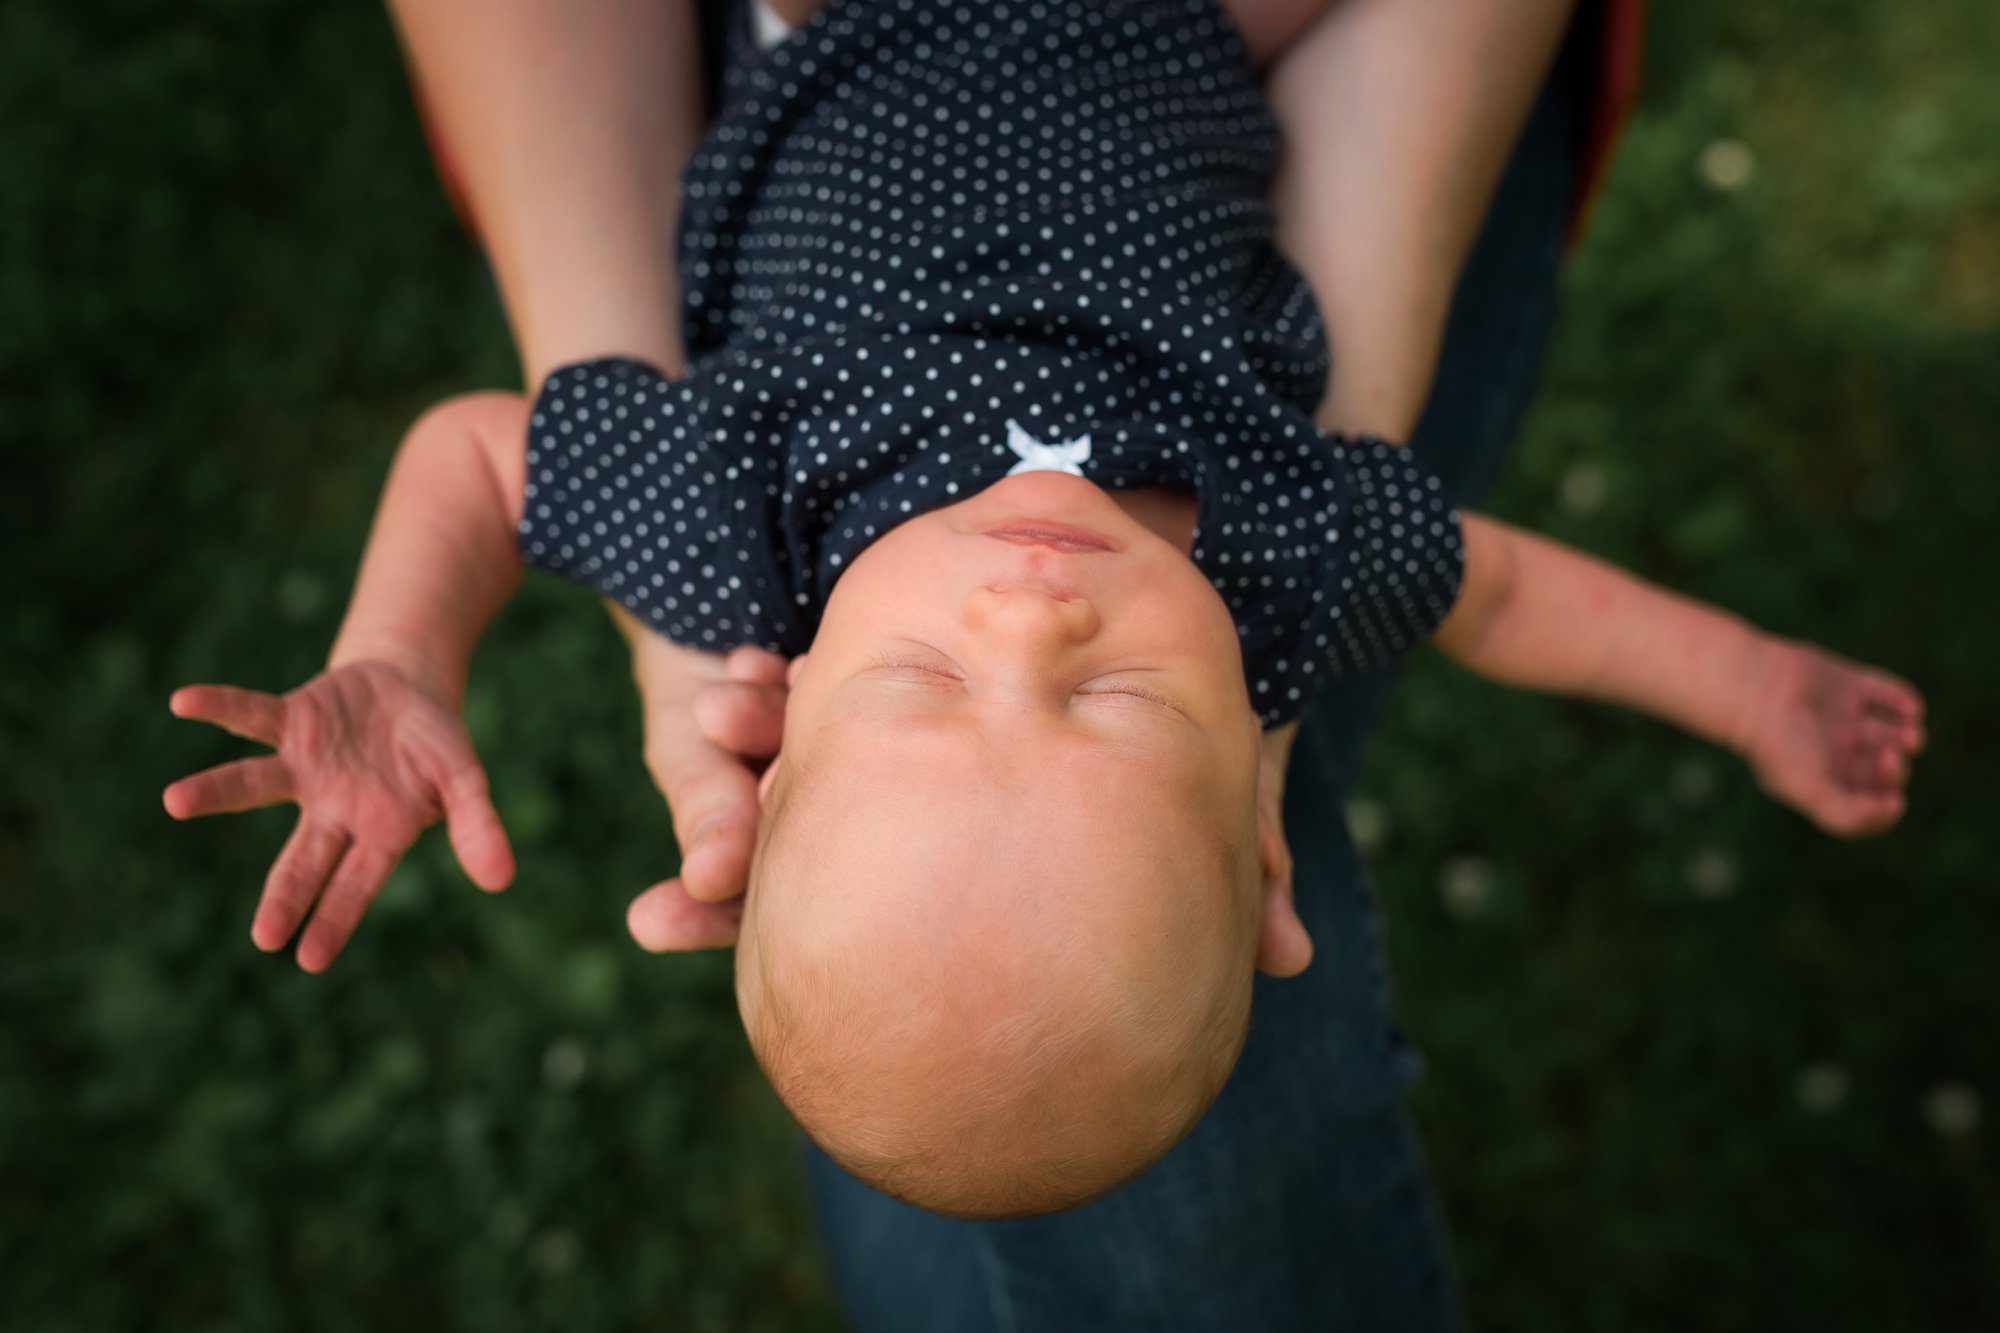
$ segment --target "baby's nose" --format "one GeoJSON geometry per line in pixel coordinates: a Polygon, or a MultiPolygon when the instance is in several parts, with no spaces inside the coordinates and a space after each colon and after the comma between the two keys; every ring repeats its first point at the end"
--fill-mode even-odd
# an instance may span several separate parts
{"type": "Polygon", "coordinates": [[[1087,599],[1035,586],[1025,582],[1000,582],[974,588],[965,601],[965,619],[969,629],[997,634],[1017,641],[1059,645],[1085,642],[1097,633],[1100,622],[1099,613],[1087,599]]]}

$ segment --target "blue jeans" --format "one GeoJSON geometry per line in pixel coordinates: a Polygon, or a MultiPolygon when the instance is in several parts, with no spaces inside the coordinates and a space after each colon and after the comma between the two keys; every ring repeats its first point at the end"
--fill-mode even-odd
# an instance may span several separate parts
{"type": "MultiPolygon", "coordinates": [[[[853,1180],[808,1142],[801,1145],[825,1256],[843,1310],[862,1333],[1012,1333],[1016,1330],[1378,1330],[1411,1333],[1462,1328],[1463,1320],[1436,1196],[1404,1097],[1424,1063],[1392,1019],[1379,905],[1343,820],[1343,800],[1394,683],[1391,671],[1341,683],[1307,712],[1289,772],[1285,819],[1294,859],[1297,906],[1317,946],[1314,964],[1298,979],[1257,978],[1248,1043],[1229,1083],[1195,1131],[1147,1173],[1105,1199],[1073,1212],[1022,1221],[970,1223],[945,1220],[890,1200],[853,1180]]],[[[1455,296],[1437,378],[1412,445],[1460,504],[1472,502],[1493,480],[1531,399],[1553,322],[1556,276],[1583,104],[1584,44],[1574,29],[1509,164],[1455,296]]]]}

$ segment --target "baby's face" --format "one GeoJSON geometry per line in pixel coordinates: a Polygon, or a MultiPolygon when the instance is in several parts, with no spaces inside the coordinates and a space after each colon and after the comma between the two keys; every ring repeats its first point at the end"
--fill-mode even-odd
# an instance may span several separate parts
{"type": "MultiPolygon", "coordinates": [[[[793,684],[739,956],[739,991],[758,1051],[797,1115],[844,1163],[917,1151],[948,1178],[954,1165],[937,1154],[962,1144],[968,1161],[1014,1161],[1012,1180],[1032,1180],[1034,1154],[1054,1150],[1085,1186],[1155,1156],[1194,1120],[1227,1073],[1246,1020],[1259,900],[1255,797],[1260,730],[1249,702],[1233,622],[1217,593],[1182,551],[1131,519],[1095,484],[1063,474],[1031,473],[899,526],[865,551],[839,581],[793,684]]],[[[906,1197],[980,1212],[981,1183],[935,1178],[906,1197]]]]}
{"type": "Polygon", "coordinates": [[[1038,756],[1052,776],[1081,765],[1106,778],[1207,784],[1218,797],[1254,774],[1258,726],[1248,700],[1236,633],[1224,603],[1186,555],[1126,515],[1101,488],[1078,477],[1044,471],[1008,478],[964,502],[928,513],[891,531],[863,553],[837,584],[787,705],[786,754],[805,760],[824,745],[887,740],[900,770],[915,750],[954,751],[967,760],[998,747],[1038,756]]]}
{"type": "MultiPolygon", "coordinates": [[[[1079,477],[1042,471],[1008,478],[971,498],[900,525],[864,552],[838,582],[790,693],[780,769],[820,774],[839,791],[844,829],[820,828],[821,857],[838,858],[853,847],[875,872],[865,878],[969,879],[947,868],[960,847],[995,844],[975,825],[997,817],[1063,860],[1067,884],[1091,878],[1095,861],[1107,862],[1096,896],[1124,927],[1104,947],[1136,943],[1163,890],[1145,871],[1163,857],[1193,856],[1192,845],[1254,842],[1258,723],[1250,707],[1234,625],[1217,592],[1184,553],[1131,518],[1099,487],[1079,477]]],[[[1220,886],[1203,874],[1205,891],[1255,896],[1255,883],[1220,886]]],[[[1027,875],[1035,849],[1025,843],[1013,851],[1015,874],[1027,875]]],[[[877,891],[856,886],[849,899],[877,891]]]]}

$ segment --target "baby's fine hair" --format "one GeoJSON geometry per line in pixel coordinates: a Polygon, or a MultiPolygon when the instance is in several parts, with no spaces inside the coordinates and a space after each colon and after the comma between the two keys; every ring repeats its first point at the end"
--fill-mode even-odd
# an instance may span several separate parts
{"type": "MultiPolygon", "coordinates": [[[[878,1022],[886,988],[924,977],[850,940],[800,947],[811,916],[796,911],[800,894],[837,891],[838,886],[812,882],[811,850],[787,828],[804,793],[795,782],[768,802],[750,880],[738,957],[737,988],[752,1049],[775,1090],[806,1134],[844,1170],[883,1194],[949,1217],[990,1220],[1046,1214],[1097,1200],[1143,1171],[1192,1130],[1224,1086],[1247,1036],[1254,917],[1240,921],[1243,938],[1218,950],[1212,932],[1194,932],[1156,965],[1174,984],[1144,992],[1074,982],[1095,972],[1084,941],[1058,940],[1047,958],[1051,986],[973,1024],[954,1023],[942,998],[921,1039],[878,1022]],[[770,909],[773,885],[782,880],[782,909],[777,920],[770,909]]],[[[1257,874],[1255,837],[1219,848],[1205,873],[1221,877],[1257,874]]],[[[947,959],[948,976],[957,979],[978,960],[947,959]]]]}

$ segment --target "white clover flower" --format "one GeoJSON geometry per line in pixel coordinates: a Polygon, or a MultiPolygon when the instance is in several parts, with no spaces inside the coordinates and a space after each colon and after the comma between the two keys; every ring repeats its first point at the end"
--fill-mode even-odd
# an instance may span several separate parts
{"type": "Polygon", "coordinates": [[[1353,842],[1363,856],[1371,855],[1385,843],[1390,829],[1390,821],[1386,806],[1371,798],[1360,797],[1347,802],[1346,813],[1353,842]]]}
{"type": "Polygon", "coordinates": [[[1754,175],[1757,163],[1753,151],[1741,140],[1727,137],[1713,141],[1703,148],[1697,159],[1697,173],[1706,185],[1719,192],[1734,192],[1748,183],[1754,175]]]}
{"type": "Polygon", "coordinates": [[[1982,1099],[1975,1089],[1957,1080],[1947,1080],[1936,1085],[1924,1096],[1923,1113],[1932,1130],[1943,1137],[1959,1137],[1971,1134],[1979,1125],[1983,1112],[1982,1099]]]}
{"type": "Polygon", "coordinates": [[[324,582],[314,574],[303,570],[292,570],[281,576],[274,590],[274,596],[280,616],[295,623],[309,621],[326,602],[326,588],[324,582]]]}
{"type": "Polygon", "coordinates": [[[1850,1089],[1850,1076],[1844,1068],[1829,1061],[1819,1061],[1807,1066],[1800,1071],[1795,1081],[1795,1096],[1800,1107],[1809,1114],[1824,1115],[1837,1110],[1846,1102],[1850,1089]]]}
{"type": "Polygon", "coordinates": [[[1704,757],[1689,757],[1676,764],[1670,774],[1669,789],[1674,800],[1683,807],[1694,808],[1706,805],[1714,796],[1719,782],[1714,765],[1704,757]]]}
{"type": "Polygon", "coordinates": [[[552,1042],[545,1050],[542,1061],[542,1075],[545,1083],[558,1090],[567,1090],[574,1087],[584,1078],[588,1068],[588,1052],[583,1043],[575,1037],[562,1037],[552,1042]]]}
{"type": "Polygon", "coordinates": [[[581,1255],[581,1244],[575,1233],[567,1228],[553,1228],[535,1236],[531,1251],[533,1261],[545,1274],[558,1275],[567,1272],[574,1268],[581,1255]]]}
{"type": "Polygon", "coordinates": [[[1564,511],[1574,516],[1583,517],[1597,512],[1601,507],[1608,491],[1608,482],[1602,467],[1593,462],[1585,461],[1574,464],[1565,471],[1558,484],[1559,499],[1564,511]]]}
{"type": "Polygon", "coordinates": [[[1448,913],[1461,920],[1470,919],[1482,913],[1490,901],[1495,887],[1496,875],[1490,862],[1474,855],[1461,855],[1447,859],[1440,869],[1439,888],[1442,902],[1448,913]]]}
{"type": "Polygon", "coordinates": [[[1711,847],[1700,850],[1688,862],[1685,872],[1686,883],[1696,897],[1711,901],[1727,897],[1735,891],[1740,877],[1739,867],[1734,855],[1724,849],[1711,847]]]}

